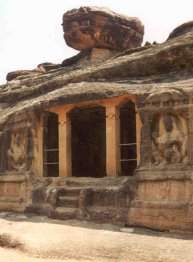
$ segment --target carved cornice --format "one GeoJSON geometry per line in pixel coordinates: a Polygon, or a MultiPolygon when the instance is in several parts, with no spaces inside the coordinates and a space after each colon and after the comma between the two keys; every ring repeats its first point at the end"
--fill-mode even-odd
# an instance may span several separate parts
{"type": "Polygon", "coordinates": [[[183,91],[174,89],[169,89],[171,90],[163,90],[159,91],[159,90],[147,96],[147,98],[145,99],[143,108],[139,108],[139,111],[154,111],[152,112],[163,110],[163,111],[168,110],[181,110],[189,108],[191,101],[189,98],[183,91]]]}
{"type": "Polygon", "coordinates": [[[6,124],[5,127],[5,131],[7,131],[11,130],[11,131],[20,129],[24,129],[30,127],[31,127],[37,123],[35,122],[37,122],[34,114],[32,113],[30,113],[28,114],[23,115],[25,114],[16,115],[9,119],[6,124]]]}
{"type": "Polygon", "coordinates": [[[120,115],[119,114],[115,114],[111,113],[109,114],[108,115],[107,113],[106,118],[110,120],[113,119],[119,119],[120,115]]]}

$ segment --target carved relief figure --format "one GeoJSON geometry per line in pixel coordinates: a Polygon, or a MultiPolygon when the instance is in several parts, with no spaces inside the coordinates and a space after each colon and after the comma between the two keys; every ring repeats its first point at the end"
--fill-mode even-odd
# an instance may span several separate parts
{"type": "Polygon", "coordinates": [[[7,152],[8,170],[13,170],[18,172],[25,171],[26,167],[26,152],[25,148],[26,142],[24,134],[18,133],[17,134],[13,133],[11,135],[11,139],[10,146],[7,152]]]}
{"type": "Polygon", "coordinates": [[[166,113],[165,114],[156,115],[153,120],[151,132],[152,148],[152,164],[159,166],[164,166],[168,164],[185,163],[189,162],[188,161],[187,153],[188,133],[187,121],[182,115],[178,115],[166,113]]]}

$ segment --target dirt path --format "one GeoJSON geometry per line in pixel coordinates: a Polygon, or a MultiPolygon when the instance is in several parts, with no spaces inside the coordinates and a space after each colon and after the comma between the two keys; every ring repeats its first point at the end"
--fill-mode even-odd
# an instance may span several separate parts
{"type": "MultiPolygon", "coordinates": [[[[53,220],[42,217],[33,216],[28,218],[24,215],[20,215],[0,213],[0,241],[2,246],[3,240],[9,239],[12,247],[16,247],[13,249],[0,248],[0,261],[3,262],[33,262],[40,261],[38,262],[81,261],[114,261],[145,262],[193,262],[193,237],[171,235],[163,233],[156,233],[148,230],[130,229],[125,230],[129,232],[122,232],[120,227],[107,224],[100,225],[100,224],[76,221],[61,221],[53,220]]],[[[7,242],[5,246],[9,244],[7,242]]]]}

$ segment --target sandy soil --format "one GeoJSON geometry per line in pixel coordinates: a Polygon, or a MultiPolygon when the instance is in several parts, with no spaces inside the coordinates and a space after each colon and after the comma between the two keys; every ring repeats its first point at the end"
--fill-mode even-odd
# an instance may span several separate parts
{"type": "Polygon", "coordinates": [[[11,245],[6,243],[4,247],[0,247],[0,262],[33,262],[40,261],[38,262],[81,261],[118,261],[141,262],[193,262],[193,236],[181,236],[155,232],[148,230],[126,228],[122,229],[121,227],[108,224],[99,224],[77,221],[73,220],[69,221],[61,221],[48,219],[44,217],[20,215],[4,213],[0,213],[0,245],[3,246],[3,239],[10,239],[11,245]],[[14,247],[10,249],[5,248],[6,245],[14,247]]]}

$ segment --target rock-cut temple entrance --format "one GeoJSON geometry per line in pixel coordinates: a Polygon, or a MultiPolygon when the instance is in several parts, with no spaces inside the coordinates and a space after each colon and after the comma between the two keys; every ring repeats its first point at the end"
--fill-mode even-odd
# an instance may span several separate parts
{"type": "Polygon", "coordinates": [[[106,129],[105,108],[98,106],[94,107],[86,108],[76,108],[69,112],[69,115],[71,123],[71,150],[72,172],[72,176],[79,177],[102,177],[106,175],[106,129]]]}

